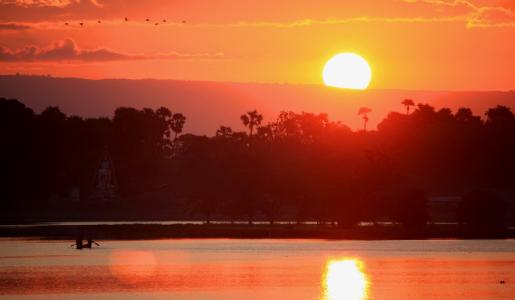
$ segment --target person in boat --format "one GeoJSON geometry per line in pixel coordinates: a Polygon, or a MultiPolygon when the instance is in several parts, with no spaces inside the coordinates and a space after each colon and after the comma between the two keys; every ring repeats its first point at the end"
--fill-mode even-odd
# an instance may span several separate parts
{"type": "Polygon", "coordinates": [[[81,250],[83,247],[83,232],[81,229],[78,234],[76,239],[75,244],[76,249],[81,250]]]}
{"type": "Polygon", "coordinates": [[[82,239],[81,241],[78,237],[75,244],[76,245],[71,245],[76,247],[76,249],[80,250],[84,248],[88,248],[91,249],[94,243],[96,246],[100,246],[100,244],[91,239],[88,239],[85,244],[82,239]]]}
{"type": "Polygon", "coordinates": [[[86,243],[84,243],[84,234],[82,229],[79,231],[74,245],[72,244],[76,249],[80,250],[84,248],[92,248],[93,244],[100,246],[100,244],[99,244],[90,238],[89,237],[86,241],[86,243]]]}
{"type": "Polygon", "coordinates": [[[86,244],[83,244],[83,248],[92,248],[93,244],[97,245],[95,246],[100,246],[100,244],[99,244],[90,238],[91,239],[88,239],[86,244]]]}

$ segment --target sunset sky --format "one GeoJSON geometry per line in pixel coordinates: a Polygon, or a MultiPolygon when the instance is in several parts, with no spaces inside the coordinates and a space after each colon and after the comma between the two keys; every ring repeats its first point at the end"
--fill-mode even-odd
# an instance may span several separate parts
{"type": "Polygon", "coordinates": [[[105,78],[156,78],[219,81],[308,84],[322,84],[321,72],[325,62],[339,52],[354,52],[360,54],[370,63],[372,70],[371,88],[433,90],[506,90],[515,89],[515,0],[418,0],[253,1],[222,0],[214,1],[175,1],[155,0],[151,1],[91,0],[0,0],[0,74],[49,74],[60,77],[105,78]]]}

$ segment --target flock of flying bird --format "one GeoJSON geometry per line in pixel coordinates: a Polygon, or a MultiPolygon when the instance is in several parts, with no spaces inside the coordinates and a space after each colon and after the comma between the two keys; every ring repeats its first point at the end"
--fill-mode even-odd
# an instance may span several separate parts
{"type": "MultiPolygon", "coordinates": [[[[168,20],[164,19],[160,22],[155,22],[154,25],[156,26],[160,24],[161,23],[166,23],[167,21],[168,20]]],[[[81,23],[77,23],[82,27],[84,27],[85,23],[83,22],[79,22],[81,23]]],[[[64,25],[66,26],[70,26],[71,23],[69,22],[65,22],[64,25]]],[[[148,18],[146,18],[145,21],[150,23],[152,21],[148,18]]],[[[128,22],[129,20],[126,16],[124,19],[125,22],[128,22]]],[[[100,20],[97,21],[98,25],[99,24],[103,22],[100,20]]],[[[182,20],[181,23],[184,24],[187,22],[184,20],[182,20]]]]}

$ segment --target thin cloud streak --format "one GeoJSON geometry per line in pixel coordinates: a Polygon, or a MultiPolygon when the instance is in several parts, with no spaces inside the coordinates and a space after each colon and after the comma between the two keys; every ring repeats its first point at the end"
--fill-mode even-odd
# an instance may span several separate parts
{"type": "Polygon", "coordinates": [[[457,16],[455,17],[444,17],[426,18],[422,17],[406,18],[367,17],[360,17],[340,19],[326,19],[322,20],[312,19],[304,19],[287,22],[271,22],[267,21],[253,22],[219,23],[193,23],[185,24],[181,22],[172,22],[160,23],[156,26],[144,21],[133,21],[129,23],[118,20],[106,20],[99,24],[96,20],[72,20],[64,22],[39,22],[29,23],[31,22],[16,23],[10,22],[10,26],[18,26],[19,28],[45,30],[54,30],[58,29],[67,30],[83,30],[89,27],[112,25],[143,26],[150,28],[184,27],[195,28],[209,28],[254,27],[287,28],[305,27],[319,25],[339,25],[355,23],[370,23],[374,22],[381,23],[418,23],[453,22],[466,21],[467,17],[457,16]],[[85,25],[80,26],[80,22],[85,25]]]}
{"type": "Polygon", "coordinates": [[[501,6],[479,6],[467,0],[452,0],[448,1],[442,0],[403,0],[407,3],[420,3],[437,6],[445,6],[454,8],[460,6],[469,9],[470,13],[466,15],[466,24],[467,28],[478,28],[501,27],[515,27],[515,13],[509,9],[501,6]]]}
{"type": "Polygon", "coordinates": [[[29,46],[13,50],[0,46],[0,62],[93,62],[119,61],[130,60],[151,60],[196,59],[222,59],[226,57],[223,53],[188,53],[170,52],[162,54],[150,55],[145,55],[129,54],[115,51],[107,48],[87,49],[82,49],[76,44],[74,40],[68,38],[63,40],[58,41],[47,47],[29,46]]]}
{"type": "Polygon", "coordinates": [[[13,31],[28,30],[34,28],[30,25],[21,23],[14,23],[10,22],[8,23],[0,23],[0,31],[13,31]]]}
{"type": "MultiPolygon", "coordinates": [[[[77,4],[81,2],[80,0],[0,0],[0,4],[15,5],[22,7],[49,7],[64,8],[74,4],[77,4]]],[[[97,0],[89,0],[88,2],[98,7],[104,6],[97,0]]]]}
{"type": "Polygon", "coordinates": [[[8,23],[0,24],[0,30],[26,30],[30,29],[43,30],[82,30],[89,27],[110,25],[113,26],[143,26],[156,29],[173,27],[180,28],[243,28],[247,27],[252,28],[294,28],[314,26],[321,26],[342,25],[356,23],[396,23],[401,24],[418,23],[422,24],[439,23],[464,22],[467,28],[510,27],[515,25],[515,14],[508,9],[500,8],[488,8],[484,7],[479,9],[482,14],[441,17],[359,17],[339,19],[302,19],[289,22],[275,22],[269,21],[247,22],[243,21],[234,23],[191,23],[185,24],[181,22],[174,22],[158,23],[159,27],[144,21],[133,21],[129,23],[119,20],[105,20],[100,24],[95,20],[73,20],[65,22],[42,22],[28,23],[30,22],[16,23],[12,22],[8,23]],[[84,27],[80,26],[80,22],[84,24],[84,27]],[[503,21],[499,20],[503,17],[503,21]]]}
{"type": "MultiPolygon", "coordinates": [[[[433,7],[459,9],[460,12],[450,16],[423,16],[401,17],[389,16],[385,17],[361,16],[346,18],[323,19],[311,18],[288,21],[287,22],[263,21],[247,22],[247,21],[224,23],[191,23],[174,22],[160,23],[161,27],[169,26],[208,27],[255,27],[288,28],[304,27],[316,25],[337,25],[341,24],[375,22],[380,23],[435,23],[459,21],[464,22],[467,28],[507,27],[515,26],[515,13],[511,10],[501,5],[496,6],[479,5],[470,0],[401,0],[408,4],[418,4],[426,5],[428,8],[433,7]]],[[[48,7],[63,8],[84,4],[102,8],[104,2],[97,0],[0,0],[0,5],[14,5],[23,8],[44,8],[48,7]]],[[[43,29],[57,27],[63,28],[62,23],[49,21],[47,22],[35,23],[29,24],[36,29],[43,29]]],[[[68,22],[72,24],[81,22],[90,23],[96,22],[98,20],[72,20],[77,18],[72,16],[68,22]]],[[[102,23],[124,23],[120,20],[110,19],[103,20],[102,23]]],[[[129,22],[133,24],[149,25],[148,22],[129,22]]]]}
{"type": "Polygon", "coordinates": [[[433,18],[415,17],[411,18],[395,17],[359,17],[340,19],[327,19],[323,20],[307,19],[284,23],[276,22],[241,22],[223,25],[209,24],[199,24],[196,26],[208,26],[213,27],[218,26],[222,27],[226,26],[233,27],[271,27],[286,28],[301,27],[315,25],[335,25],[355,23],[422,23],[445,22],[451,22],[462,21],[463,17],[457,16],[459,17],[449,17],[433,18]]]}

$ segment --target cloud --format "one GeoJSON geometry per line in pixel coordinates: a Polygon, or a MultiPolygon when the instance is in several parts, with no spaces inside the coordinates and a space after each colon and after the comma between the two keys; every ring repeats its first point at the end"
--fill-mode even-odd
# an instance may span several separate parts
{"type": "Polygon", "coordinates": [[[219,59],[225,57],[223,53],[185,53],[171,52],[163,54],[151,55],[137,55],[118,52],[107,48],[87,49],[80,49],[74,40],[68,38],[57,42],[47,47],[29,46],[23,48],[12,50],[8,48],[0,46],[0,62],[71,62],[75,61],[84,62],[101,62],[112,61],[135,60],[162,59],[162,60],[173,59],[219,59]]]}
{"type": "Polygon", "coordinates": [[[221,59],[226,58],[224,53],[222,52],[210,53],[180,53],[173,51],[174,52],[170,52],[163,54],[159,54],[151,57],[147,57],[147,58],[152,59],[221,59]]]}
{"type": "MultiPolygon", "coordinates": [[[[508,10],[504,11],[496,8],[479,8],[478,14],[470,15],[460,15],[425,17],[369,17],[365,16],[361,17],[320,19],[312,19],[308,18],[304,19],[294,20],[287,22],[262,21],[248,22],[244,21],[232,23],[193,23],[185,24],[181,22],[174,22],[160,23],[159,29],[169,27],[212,28],[248,28],[255,27],[283,29],[316,26],[323,26],[340,25],[358,23],[436,23],[465,22],[467,27],[498,27],[515,26],[515,16],[508,10]]],[[[27,30],[31,29],[36,30],[81,30],[95,26],[99,26],[96,20],[67,20],[67,27],[64,22],[48,22],[0,23],[0,30],[27,30]],[[85,24],[83,28],[80,24],[81,23],[85,24]]],[[[140,26],[149,28],[153,28],[156,26],[149,26],[149,22],[139,21],[129,23],[118,20],[106,20],[102,22],[102,26],[140,26]]],[[[416,1],[414,0],[404,0],[407,1],[416,1]]]]}
{"type": "MultiPolygon", "coordinates": [[[[62,8],[67,7],[71,5],[76,4],[82,2],[79,0],[0,0],[0,4],[11,4],[23,7],[53,7],[62,8]]],[[[90,3],[101,8],[102,4],[97,0],[89,0],[90,3]]]]}
{"type": "Polygon", "coordinates": [[[463,20],[463,17],[458,16],[456,17],[437,17],[433,18],[417,17],[360,17],[337,19],[333,18],[320,20],[314,19],[305,19],[288,22],[242,22],[226,24],[197,24],[191,25],[197,27],[266,27],[289,28],[302,27],[316,25],[336,25],[354,23],[422,23],[445,22],[453,22],[463,20]]]}
{"type": "Polygon", "coordinates": [[[477,13],[467,24],[468,27],[515,27],[515,13],[508,9],[501,7],[482,7],[477,10],[477,13]]]}
{"type": "Polygon", "coordinates": [[[468,28],[479,27],[510,27],[515,26],[515,13],[511,10],[503,6],[480,6],[469,0],[403,0],[407,3],[420,3],[440,7],[456,9],[460,9],[464,12],[462,16],[466,16],[466,25],[468,28]]]}
{"type": "Polygon", "coordinates": [[[7,30],[17,31],[20,30],[27,30],[32,28],[32,26],[24,24],[16,23],[0,23],[0,31],[7,30]]]}
{"type": "MultiPolygon", "coordinates": [[[[477,27],[500,27],[515,26],[515,12],[509,9],[507,4],[487,5],[478,3],[489,3],[485,1],[477,2],[470,0],[395,0],[413,5],[417,5],[436,14],[432,15],[425,14],[420,16],[359,16],[344,18],[333,18],[329,19],[317,18],[294,19],[285,22],[267,21],[250,21],[219,23],[186,23],[169,21],[165,24],[160,24],[160,27],[180,26],[197,27],[213,27],[217,28],[232,27],[258,27],[281,28],[293,28],[320,25],[335,25],[355,23],[432,23],[463,22],[468,28],[477,27]]],[[[110,4],[103,0],[0,0],[0,4],[12,4],[17,6],[19,10],[24,10],[18,14],[23,20],[28,14],[25,8],[32,8],[36,9],[49,7],[66,9],[54,9],[50,12],[45,9],[45,14],[50,13],[55,14],[51,18],[47,15],[43,18],[41,13],[38,18],[33,17],[25,20],[41,22],[28,23],[33,29],[74,28],[80,28],[77,24],[84,21],[88,26],[97,22],[96,15],[100,14],[99,7],[103,13],[115,9],[116,5],[110,4]],[[87,14],[85,18],[77,19],[77,12],[80,8],[80,15],[87,14]],[[69,22],[70,26],[64,27],[62,22],[69,22]]],[[[102,19],[102,25],[136,25],[149,26],[148,22],[140,21],[123,22],[119,15],[108,13],[110,17],[102,19]]],[[[5,21],[12,19],[4,17],[5,21]]],[[[12,21],[21,21],[20,18],[12,21]]]]}
{"type": "Polygon", "coordinates": [[[133,59],[137,59],[140,57],[119,53],[105,48],[101,48],[93,50],[81,50],[72,39],[64,39],[46,47],[29,46],[15,50],[11,50],[5,47],[0,47],[0,61],[7,62],[18,62],[22,61],[26,62],[37,61],[107,61],[133,59]]]}
{"type": "MultiPolygon", "coordinates": [[[[246,22],[244,21],[232,23],[191,23],[185,24],[181,22],[174,22],[160,23],[158,29],[170,27],[178,27],[182,28],[186,27],[195,28],[243,28],[248,27],[277,28],[293,28],[314,26],[318,25],[322,26],[351,24],[354,23],[430,23],[463,22],[468,21],[468,17],[463,16],[433,17],[365,17],[319,19],[304,19],[294,20],[287,22],[260,21],[252,22],[246,22]]],[[[65,22],[38,22],[10,23],[12,27],[18,26],[21,29],[48,30],[81,30],[95,26],[140,26],[155,29],[154,22],[151,27],[148,22],[142,21],[135,21],[128,23],[121,20],[105,20],[99,25],[96,20],[68,20],[65,22]],[[84,27],[80,26],[80,22],[84,24],[84,27]]],[[[0,30],[2,29],[0,22],[0,30]]]]}

